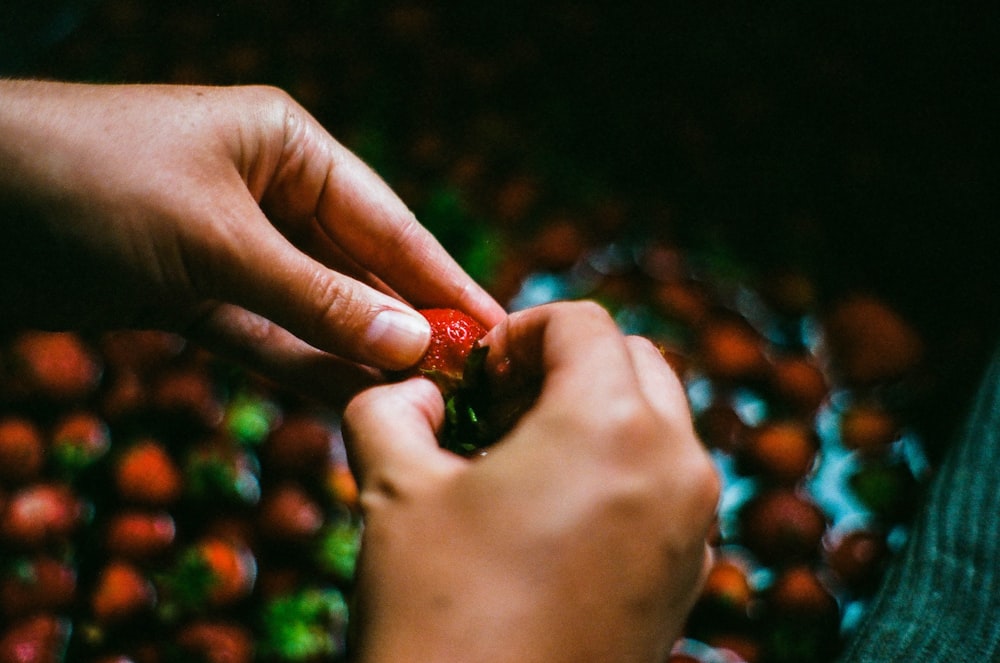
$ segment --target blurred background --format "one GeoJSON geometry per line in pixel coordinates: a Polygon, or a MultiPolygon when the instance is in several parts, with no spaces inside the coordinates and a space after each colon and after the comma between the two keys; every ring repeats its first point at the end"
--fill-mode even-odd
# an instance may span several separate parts
{"type": "MultiPolygon", "coordinates": [[[[830,662],[863,617],[891,554],[903,546],[926,479],[945,451],[1000,333],[997,149],[999,23],[986,13],[935,2],[798,3],[549,1],[495,3],[338,0],[5,0],[0,15],[0,75],[111,83],[264,84],[282,87],[379,172],[470,273],[511,309],[558,297],[587,296],[605,303],[625,329],[653,337],[685,379],[696,425],[725,478],[716,544],[721,553],[685,630],[702,663],[724,661],[715,646],[755,663],[830,662]]],[[[336,416],[163,334],[118,331],[101,338],[29,333],[0,343],[0,459],[32,442],[37,462],[31,474],[20,459],[0,464],[0,658],[41,634],[72,661],[340,661],[361,520],[336,416]],[[137,582],[155,583],[117,623],[89,604],[105,586],[109,558],[125,555],[111,525],[137,498],[114,482],[136,447],[163,465],[152,474],[178,478],[163,518],[170,530],[151,559],[136,555],[137,582]],[[80,505],[62,540],[27,543],[8,520],[69,476],[80,505]],[[240,544],[243,594],[214,602],[205,535],[240,544]],[[62,593],[40,592],[45,568],[61,572],[62,593]],[[151,431],[163,445],[137,445],[132,438],[151,431]]]]}
{"type": "Polygon", "coordinates": [[[807,276],[821,304],[849,291],[866,290],[888,299],[925,337],[942,378],[934,418],[949,426],[977,375],[998,328],[997,183],[990,165],[997,150],[997,26],[987,15],[941,2],[775,3],[751,7],[735,2],[624,3],[593,0],[497,3],[331,0],[323,2],[294,0],[90,0],[66,2],[7,0],[0,35],[5,74],[89,81],[277,85],[289,91],[341,140],[378,170],[476,277],[507,298],[530,269],[561,267],[589,246],[625,240],[664,241],[700,252],[715,264],[748,278],[785,271],[807,276]]]}

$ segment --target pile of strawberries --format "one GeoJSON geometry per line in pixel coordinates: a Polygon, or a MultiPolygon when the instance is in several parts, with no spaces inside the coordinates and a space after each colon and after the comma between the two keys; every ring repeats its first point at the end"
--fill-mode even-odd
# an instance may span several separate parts
{"type": "Polygon", "coordinates": [[[923,401],[928,383],[925,342],[909,323],[885,301],[868,293],[844,293],[826,300],[806,273],[788,269],[762,274],[728,272],[704,256],[663,240],[584,247],[567,267],[527,275],[513,299],[514,308],[562,298],[595,297],[611,311],[623,329],[655,339],[686,385],[697,430],[721,471],[724,486],[714,544],[716,561],[672,661],[787,663],[832,661],[861,618],[893,555],[906,540],[908,524],[932,469],[921,434],[909,424],[911,410],[923,401]]]}
{"type": "Polygon", "coordinates": [[[360,535],[355,486],[346,464],[336,420],[330,413],[310,407],[167,333],[119,332],[92,339],[77,334],[30,331],[4,341],[0,353],[0,662],[80,661],[151,663],[175,661],[331,661],[343,656],[348,591],[360,535]]]}
{"type": "MultiPolygon", "coordinates": [[[[336,416],[167,332],[123,331],[92,338],[73,333],[27,331],[0,343],[0,662],[63,661],[134,663],[343,660],[351,581],[362,527],[336,416]]],[[[724,477],[714,567],[671,660],[782,662],[832,660],[861,615],[889,560],[906,536],[906,526],[930,467],[921,453],[921,439],[907,427],[906,409],[919,391],[923,346],[920,338],[890,306],[871,295],[848,296],[821,306],[807,277],[788,272],[752,282],[724,278],[675,246],[649,241],[635,246],[589,247],[562,270],[525,274],[510,308],[558,298],[594,297],[609,309],[624,330],[653,338],[686,384],[697,429],[724,477]]],[[[461,378],[452,359],[465,360],[483,329],[462,327],[447,310],[425,312],[436,328],[459,335],[460,351],[444,346],[429,354],[422,371],[452,393],[461,378]]]]}

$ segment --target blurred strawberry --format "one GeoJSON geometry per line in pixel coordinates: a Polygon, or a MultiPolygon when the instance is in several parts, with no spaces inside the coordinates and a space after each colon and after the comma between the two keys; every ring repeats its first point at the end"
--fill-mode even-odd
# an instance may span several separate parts
{"type": "Polygon", "coordinates": [[[11,545],[22,548],[37,549],[52,543],[65,543],[83,522],[87,513],[86,504],[67,486],[56,483],[39,483],[26,486],[9,496],[0,518],[0,534],[11,545]]]}
{"type": "Polygon", "coordinates": [[[183,487],[182,476],[174,461],[163,445],[155,440],[147,438],[134,443],[123,451],[116,460],[114,470],[114,483],[120,497],[125,501],[152,506],[166,506],[176,501],[181,495],[183,487]]]}
{"type": "Polygon", "coordinates": [[[132,560],[142,560],[157,556],[169,550],[175,541],[176,529],[174,519],[169,513],[158,511],[148,511],[131,510],[118,513],[111,517],[106,525],[105,536],[105,549],[109,554],[132,560]]]}
{"type": "Polygon", "coordinates": [[[186,661],[193,663],[251,663],[254,659],[254,646],[253,635],[247,627],[239,624],[214,621],[196,621],[182,627],[176,636],[176,642],[186,661]]]}
{"type": "Polygon", "coordinates": [[[0,610],[7,619],[22,617],[38,611],[58,611],[66,609],[73,601],[77,585],[77,573],[72,565],[50,556],[42,555],[20,560],[9,566],[0,577],[0,610]]]}
{"type": "Polygon", "coordinates": [[[334,448],[338,445],[338,436],[335,425],[320,417],[308,414],[289,415],[267,438],[261,450],[261,461],[268,472],[274,472],[274,476],[297,477],[321,477],[333,459],[334,448]]]}
{"type": "Polygon", "coordinates": [[[11,344],[8,370],[12,373],[3,383],[13,388],[13,396],[19,399],[40,399],[45,401],[68,402],[82,402],[96,390],[102,373],[102,367],[97,357],[78,335],[72,332],[27,331],[20,334],[11,344]]]}
{"type": "Polygon", "coordinates": [[[46,452],[42,433],[31,419],[15,415],[0,417],[0,482],[11,484],[19,484],[36,479],[40,474],[44,464],[46,452]]]}
{"type": "Polygon", "coordinates": [[[45,612],[6,625],[0,637],[0,663],[63,663],[71,632],[71,621],[45,612]]]}
{"type": "Polygon", "coordinates": [[[862,386],[894,380],[902,377],[917,367],[924,357],[924,342],[910,324],[883,300],[874,296],[857,294],[845,298],[834,305],[824,320],[824,347],[829,357],[833,371],[851,386],[862,386]]]}
{"type": "Polygon", "coordinates": [[[783,408],[793,414],[808,415],[815,413],[827,398],[829,388],[826,377],[816,360],[810,354],[780,356],[774,359],[770,370],[770,390],[783,408]]]}
{"type": "Polygon", "coordinates": [[[815,559],[819,556],[821,542],[827,527],[827,518],[821,508],[807,495],[792,488],[774,488],[756,495],[742,507],[739,516],[739,526],[742,542],[762,563],[769,565],[781,565],[815,559]]]}
{"type": "Polygon", "coordinates": [[[701,368],[708,377],[724,382],[749,381],[754,383],[765,376],[769,365],[764,350],[766,342],[747,322],[739,318],[719,316],[704,323],[699,330],[698,347],[701,368]]]}
{"type": "Polygon", "coordinates": [[[258,525],[262,534],[269,539],[290,542],[303,542],[308,540],[320,530],[324,523],[324,515],[318,504],[298,485],[293,483],[284,483],[268,490],[261,501],[257,516],[258,525]]]}
{"type": "Polygon", "coordinates": [[[845,448],[855,450],[864,455],[877,455],[886,451],[890,445],[901,436],[901,428],[894,415],[878,404],[870,402],[858,402],[850,405],[841,413],[839,433],[841,442],[845,448]]]}
{"type": "Polygon", "coordinates": [[[218,427],[224,418],[224,407],[217,393],[212,377],[202,365],[171,368],[157,375],[150,388],[150,403],[151,409],[175,427],[179,427],[185,430],[210,431],[218,427]]]}
{"type": "Polygon", "coordinates": [[[96,414],[85,409],[64,415],[55,425],[51,434],[51,446],[53,459],[60,470],[71,476],[93,465],[107,453],[111,444],[110,432],[106,423],[96,414]]]}
{"type": "Polygon", "coordinates": [[[793,485],[803,480],[809,473],[813,466],[819,446],[818,438],[809,421],[789,420],[771,420],[749,430],[746,434],[744,443],[736,454],[742,471],[749,474],[755,474],[766,482],[785,485],[793,485]]]}
{"type": "Polygon", "coordinates": [[[255,584],[257,569],[256,559],[250,549],[243,544],[216,537],[209,537],[192,544],[182,552],[172,573],[164,579],[171,600],[177,603],[179,608],[189,610],[201,610],[210,606],[225,606],[240,601],[249,595],[255,584]]]}
{"type": "Polygon", "coordinates": [[[147,612],[156,605],[156,591],[150,580],[136,567],[128,562],[115,560],[108,563],[99,571],[90,599],[91,612],[96,621],[102,624],[108,624],[120,622],[147,612]]]}
{"type": "Polygon", "coordinates": [[[891,553],[884,533],[879,529],[867,527],[860,527],[855,529],[837,533],[829,538],[825,546],[825,559],[837,582],[849,591],[863,595],[872,592],[877,586],[882,577],[891,553]]]}
{"type": "Polygon", "coordinates": [[[229,504],[252,505],[257,503],[260,498],[259,470],[256,457],[245,448],[223,439],[214,439],[193,447],[188,452],[184,465],[184,481],[186,494],[197,501],[214,504],[229,504]]]}
{"type": "Polygon", "coordinates": [[[356,480],[348,465],[342,462],[334,462],[328,468],[326,484],[327,492],[333,502],[343,505],[352,510],[358,510],[358,488],[356,480]]]}

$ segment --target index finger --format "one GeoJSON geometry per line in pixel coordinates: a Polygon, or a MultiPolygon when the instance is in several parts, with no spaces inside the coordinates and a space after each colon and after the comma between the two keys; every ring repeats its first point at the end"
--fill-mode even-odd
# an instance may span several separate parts
{"type": "Polygon", "coordinates": [[[501,306],[463,270],[382,179],[360,159],[331,136],[302,109],[301,114],[289,122],[278,179],[270,188],[271,202],[289,210],[304,204],[310,208],[306,212],[317,220],[321,229],[331,241],[349,254],[360,266],[373,274],[414,305],[456,308],[467,312],[489,328],[498,323],[506,314],[501,306]],[[303,187],[314,189],[304,196],[303,187]]]}

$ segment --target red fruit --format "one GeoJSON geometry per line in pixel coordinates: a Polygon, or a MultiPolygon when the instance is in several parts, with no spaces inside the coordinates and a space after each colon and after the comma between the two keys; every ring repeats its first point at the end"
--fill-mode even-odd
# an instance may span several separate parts
{"type": "Polygon", "coordinates": [[[271,489],[264,496],[261,502],[258,517],[259,526],[263,535],[272,539],[286,541],[303,541],[317,533],[324,523],[323,513],[319,506],[299,486],[292,484],[284,484],[271,489]]]}
{"type": "Polygon", "coordinates": [[[47,613],[43,613],[8,625],[0,637],[0,663],[62,663],[71,633],[71,622],[47,613]]]}
{"type": "Polygon", "coordinates": [[[794,420],[768,422],[750,431],[739,453],[745,469],[775,483],[789,485],[794,484],[806,477],[813,465],[818,448],[818,439],[810,425],[802,421],[794,420]]]}
{"type": "Polygon", "coordinates": [[[844,447],[855,450],[864,455],[873,455],[882,452],[900,436],[900,427],[894,416],[878,405],[865,403],[858,403],[852,405],[842,413],[840,421],[840,438],[844,447]]]}
{"type": "Polygon", "coordinates": [[[37,549],[47,544],[66,541],[82,522],[85,514],[84,504],[66,485],[45,483],[29,485],[10,495],[0,519],[0,533],[8,542],[22,548],[37,549]]]}
{"type": "Polygon", "coordinates": [[[748,613],[754,592],[749,580],[747,570],[743,565],[731,560],[721,558],[714,563],[706,578],[699,601],[703,603],[709,603],[713,606],[744,615],[748,613]]]}
{"type": "Polygon", "coordinates": [[[873,529],[859,528],[839,534],[828,542],[826,552],[826,561],[839,583],[848,589],[856,592],[865,593],[874,589],[882,577],[890,552],[884,533],[873,529]]]}
{"type": "Polygon", "coordinates": [[[77,575],[73,567],[49,556],[40,556],[12,565],[0,581],[0,608],[6,618],[14,618],[25,616],[38,611],[56,611],[64,609],[72,603],[77,585],[77,575]]]}
{"type": "Polygon", "coordinates": [[[108,553],[128,559],[138,560],[150,558],[167,551],[174,542],[176,531],[174,519],[166,512],[127,511],[117,514],[110,519],[107,525],[105,541],[105,548],[108,553]]]}
{"type": "Polygon", "coordinates": [[[209,600],[216,605],[231,603],[248,595],[252,589],[256,578],[256,561],[248,548],[218,539],[207,539],[198,545],[199,552],[208,565],[215,580],[212,584],[209,593],[209,600]]]}
{"type": "Polygon", "coordinates": [[[815,571],[809,567],[796,565],[784,570],[779,574],[768,591],[766,597],[769,609],[778,614],[791,616],[797,619],[822,620],[837,619],[839,614],[838,604],[831,592],[823,583],[815,571]]]}
{"type": "Polygon", "coordinates": [[[11,352],[14,376],[17,383],[15,389],[17,395],[25,397],[39,397],[46,400],[65,401],[76,401],[84,399],[96,390],[103,370],[96,357],[77,335],[71,332],[54,332],[30,331],[22,334],[12,343],[11,352]]]}
{"type": "Polygon", "coordinates": [[[699,347],[702,369],[711,378],[725,381],[754,380],[763,377],[768,369],[768,361],[764,352],[765,342],[756,331],[741,319],[719,318],[708,322],[702,327],[699,339],[699,347]]]}
{"type": "Polygon", "coordinates": [[[696,423],[700,438],[707,447],[731,453],[736,451],[745,438],[745,433],[748,428],[732,405],[722,400],[715,400],[704,410],[699,414],[696,423]]]}
{"type": "Polygon", "coordinates": [[[200,621],[187,625],[181,629],[177,636],[177,645],[193,660],[209,663],[251,663],[254,655],[254,644],[252,635],[247,628],[236,624],[218,622],[200,621]]]}
{"type": "Polygon", "coordinates": [[[740,532],[743,544],[765,564],[777,565],[814,559],[819,555],[821,542],[827,527],[827,519],[821,508],[805,495],[790,488],[776,488],[753,497],[743,508],[740,514],[740,532]]]}
{"type": "Polygon", "coordinates": [[[155,411],[170,418],[172,422],[207,431],[216,428],[224,418],[224,408],[216,393],[211,376],[200,366],[173,369],[162,373],[151,387],[150,404],[155,411]]]}
{"type": "Polygon", "coordinates": [[[169,505],[180,497],[182,490],[182,476],[174,461],[160,443],[153,440],[148,439],[136,443],[126,449],[118,459],[114,470],[114,480],[120,497],[126,501],[155,506],[169,505]]]}
{"type": "Polygon", "coordinates": [[[910,324],[885,302],[875,297],[864,295],[855,295],[838,303],[824,321],[824,343],[834,370],[850,385],[865,385],[898,379],[916,367],[924,356],[924,342],[910,324]]]}
{"type": "Polygon", "coordinates": [[[829,389],[825,375],[815,361],[810,356],[784,356],[774,360],[771,372],[771,386],[774,393],[781,402],[793,412],[805,415],[814,413],[826,399],[829,389]]]}
{"type": "Polygon", "coordinates": [[[195,543],[184,552],[170,580],[170,588],[176,600],[189,608],[200,609],[206,605],[217,606],[230,605],[248,596],[254,587],[257,571],[256,560],[249,548],[243,544],[211,535],[195,543]]]}
{"type": "Polygon", "coordinates": [[[487,330],[467,314],[454,309],[424,309],[419,312],[430,322],[432,334],[430,344],[423,358],[413,370],[433,380],[444,393],[450,393],[462,379],[467,359],[487,330]]]}
{"type": "Polygon", "coordinates": [[[0,480],[12,483],[22,483],[36,478],[42,470],[45,457],[44,441],[38,427],[30,420],[17,416],[8,416],[0,420],[0,480]]]}
{"type": "Polygon", "coordinates": [[[101,570],[91,596],[91,609],[94,617],[98,622],[105,623],[118,622],[145,612],[152,608],[156,602],[156,592],[151,582],[132,564],[122,561],[112,561],[101,570]]]}
{"type": "Polygon", "coordinates": [[[52,432],[52,453],[62,467],[69,470],[80,469],[91,465],[106,454],[111,444],[110,432],[106,423],[97,415],[87,411],[79,411],[67,415],[58,422],[52,432]]]}
{"type": "Polygon", "coordinates": [[[326,487],[330,497],[335,501],[353,510],[358,508],[359,491],[355,477],[346,463],[334,463],[329,466],[326,479],[326,487]]]}
{"type": "Polygon", "coordinates": [[[339,443],[335,427],[320,417],[301,414],[289,416],[266,439],[261,452],[261,460],[268,470],[279,474],[297,477],[312,476],[320,476],[325,472],[333,458],[333,452],[339,443]]]}

